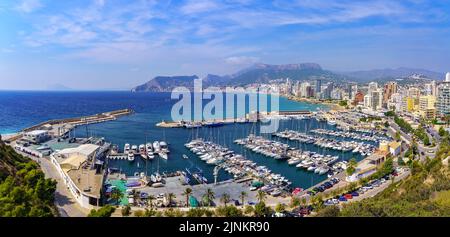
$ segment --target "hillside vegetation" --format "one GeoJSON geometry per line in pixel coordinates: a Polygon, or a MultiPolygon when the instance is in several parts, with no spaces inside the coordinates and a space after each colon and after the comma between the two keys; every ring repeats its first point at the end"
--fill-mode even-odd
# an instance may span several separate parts
{"type": "Polygon", "coordinates": [[[4,145],[0,137],[0,217],[49,217],[57,215],[54,203],[54,193],[56,189],[56,181],[45,178],[43,173],[39,168],[38,164],[31,160],[18,154],[10,147],[4,145]]]}
{"type": "Polygon", "coordinates": [[[357,202],[346,204],[340,210],[336,207],[327,207],[318,212],[318,216],[362,216],[373,217],[426,216],[450,216],[450,173],[447,159],[450,155],[450,140],[448,134],[443,140],[435,159],[426,161],[422,164],[418,162],[414,162],[410,165],[412,172],[411,176],[405,180],[398,183],[392,184],[384,191],[372,198],[357,202]]]}

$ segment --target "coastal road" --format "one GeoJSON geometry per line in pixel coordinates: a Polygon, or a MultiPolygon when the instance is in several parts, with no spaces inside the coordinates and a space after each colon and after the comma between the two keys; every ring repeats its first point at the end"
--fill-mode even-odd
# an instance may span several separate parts
{"type": "Polygon", "coordinates": [[[57,181],[57,187],[55,193],[55,204],[61,217],[85,217],[90,212],[86,209],[80,207],[64,183],[59,174],[51,162],[46,158],[37,158],[16,150],[19,153],[24,156],[28,157],[33,160],[39,163],[41,169],[44,173],[46,178],[50,178],[57,181]]]}
{"type": "Polygon", "coordinates": [[[394,177],[392,180],[388,180],[388,181],[382,184],[378,187],[375,187],[362,194],[361,195],[348,200],[349,201],[345,202],[343,203],[348,203],[358,201],[360,201],[367,198],[371,198],[378,194],[387,188],[390,184],[398,182],[404,179],[410,175],[410,171],[408,170],[405,171],[398,174],[400,175],[394,177]]]}
{"type": "MultiPolygon", "coordinates": [[[[437,145],[433,147],[429,147],[422,145],[424,144],[417,143],[419,152],[419,155],[422,161],[426,156],[427,156],[431,158],[434,158],[437,150],[438,148],[438,144],[435,144],[437,145]]],[[[396,132],[399,132],[401,136],[402,140],[407,141],[407,143],[412,144],[413,139],[411,135],[406,133],[402,131],[398,125],[391,119],[388,119],[390,127],[391,128],[396,132]]]]}

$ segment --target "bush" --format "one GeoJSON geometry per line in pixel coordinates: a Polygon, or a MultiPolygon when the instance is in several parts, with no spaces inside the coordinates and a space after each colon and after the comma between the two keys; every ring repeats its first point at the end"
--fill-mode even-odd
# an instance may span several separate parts
{"type": "Polygon", "coordinates": [[[230,205],[228,206],[221,206],[216,208],[216,214],[217,216],[226,217],[242,217],[243,215],[242,210],[238,209],[236,206],[230,205]]]}
{"type": "Polygon", "coordinates": [[[108,205],[105,206],[97,210],[96,209],[92,209],[88,215],[88,217],[110,217],[114,212],[116,209],[115,207],[108,205]]]}
{"type": "Polygon", "coordinates": [[[127,217],[130,216],[131,212],[131,207],[129,205],[125,205],[127,206],[123,207],[121,211],[122,215],[123,216],[127,217]]]}

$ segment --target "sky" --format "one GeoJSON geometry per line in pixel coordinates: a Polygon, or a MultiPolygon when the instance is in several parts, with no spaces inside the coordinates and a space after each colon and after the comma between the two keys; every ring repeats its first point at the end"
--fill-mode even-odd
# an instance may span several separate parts
{"type": "Polygon", "coordinates": [[[421,68],[441,72],[450,71],[450,0],[296,0],[225,0],[221,1],[205,0],[82,0],[72,1],[50,0],[0,0],[0,90],[16,89],[37,90],[61,87],[86,90],[129,89],[159,75],[193,75],[204,76],[208,74],[227,75],[256,63],[280,64],[310,62],[319,63],[323,68],[338,71],[346,71],[404,67],[421,68]]]}

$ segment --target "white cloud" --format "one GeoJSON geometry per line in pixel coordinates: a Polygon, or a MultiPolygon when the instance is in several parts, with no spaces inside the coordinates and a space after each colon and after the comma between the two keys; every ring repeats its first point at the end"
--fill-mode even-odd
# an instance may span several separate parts
{"type": "Polygon", "coordinates": [[[189,0],[185,5],[181,7],[181,12],[186,15],[207,12],[209,11],[218,9],[219,6],[218,5],[216,2],[208,0],[189,0]]]}
{"type": "Polygon", "coordinates": [[[22,0],[22,2],[18,5],[17,5],[15,9],[21,12],[26,13],[30,13],[44,6],[42,4],[40,1],[41,0],[22,0]]]}
{"type": "Polygon", "coordinates": [[[243,56],[233,56],[225,59],[225,62],[228,64],[232,65],[236,65],[240,66],[249,65],[259,62],[259,58],[255,57],[243,56]]]}

